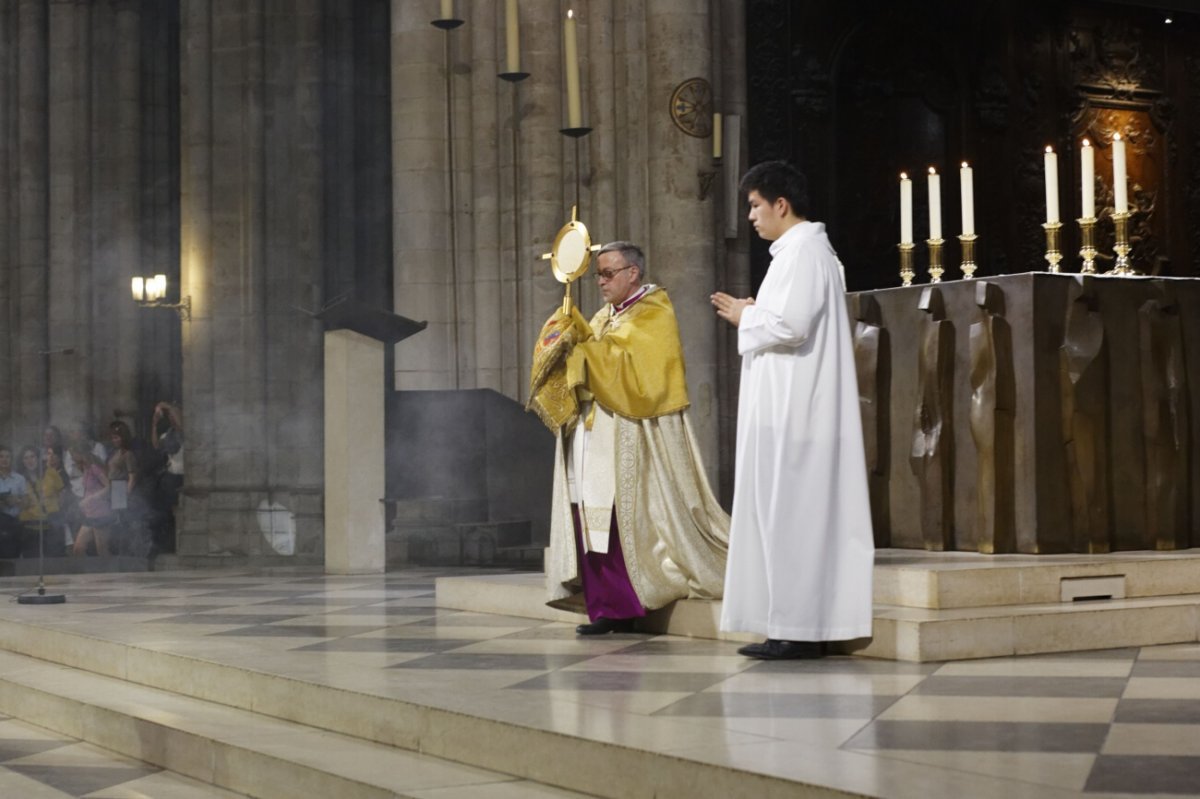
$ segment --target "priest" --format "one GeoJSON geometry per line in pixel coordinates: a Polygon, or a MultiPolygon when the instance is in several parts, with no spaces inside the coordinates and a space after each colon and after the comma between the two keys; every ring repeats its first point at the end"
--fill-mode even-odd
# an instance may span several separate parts
{"type": "Polygon", "coordinates": [[[549,605],[580,609],[580,595],[590,621],[576,628],[580,636],[632,631],[638,618],[683,597],[719,599],[724,579],[729,520],[712,493],[688,419],[688,398],[683,357],[675,314],[665,288],[646,283],[643,250],[631,243],[618,241],[604,246],[597,255],[596,278],[606,304],[587,323],[576,309],[557,311],[546,323],[536,344],[529,405],[557,436],[550,548],[546,568],[549,605]]]}
{"type": "Polygon", "coordinates": [[[711,297],[719,316],[737,327],[738,350],[742,357],[730,550],[721,629],[762,634],[767,640],[740,648],[740,654],[760,659],[815,658],[824,654],[824,642],[869,637],[872,623],[873,538],[856,373],[839,262],[821,223],[809,221],[807,183],[802,173],[783,161],[772,161],[751,168],[740,185],[750,204],[749,219],[759,236],[771,242],[772,261],[756,298],[736,298],[721,292],[711,297]]]}

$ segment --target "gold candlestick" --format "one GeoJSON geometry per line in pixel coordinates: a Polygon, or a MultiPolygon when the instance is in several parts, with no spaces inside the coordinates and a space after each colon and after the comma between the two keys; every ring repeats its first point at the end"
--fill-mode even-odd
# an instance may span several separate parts
{"type": "Polygon", "coordinates": [[[1059,264],[1063,257],[1060,248],[1062,222],[1049,222],[1042,225],[1045,231],[1046,241],[1046,249],[1045,258],[1049,264],[1048,271],[1052,273],[1060,272],[1059,264]]]}
{"type": "Polygon", "coordinates": [[[934,284],[941,282],[941,277],[944,271],[942,264],[942,248],[944,244],[944,240],[940,238],[926,240],[929,250],[929,268],[930,282],[934,284]]]}
{"type": "Polygon", "coordinates": [[[975,234],[963,234],[958,237],[961,245],[962,261],[960,267],[965,279],[970,279],[974,277],[977,266],[974,260],[974,248],[977,237],[975,234]]]}
{"type": "Polygon", "coordinates": [[[1095,217],[1085,217],[1077,220],[1080,227],[1082,244],[1079,254],[1083,262],[1081,269],[1081,274],[1096,274],[1094,259],[1098,252],[1095,246],[1095,217]]]}
{"type": "Polygon", "coordinates": [[[913,242],[902,242],[897,245],[900,252],[900,275],[902,282],[902,286],[910,286],[915,275],[913,264],[913,256],[915,245],[913,242]]]}
{"type": "Polygon", "coordinates": [[[1128,225],[1131,214],[1127,211],[1112,214],[1115,226],[1115,238],[1114,251],[1117,255],[1115,266],[1111,271],[1112,275],[1127,276],[1135,274],[1130,264],[1128,256],[1131,249],[1128,237],[1128,225]]]}

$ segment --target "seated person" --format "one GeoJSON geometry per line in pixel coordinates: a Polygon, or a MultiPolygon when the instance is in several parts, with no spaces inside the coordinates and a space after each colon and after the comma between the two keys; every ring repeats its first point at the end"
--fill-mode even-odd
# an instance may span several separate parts
{"type": "Polygon", "coordinates": [[[12,470],[12,453],[10,448],[0,444],[0,558],[13,558],[18,556],[20,552],[22,529],[18,518],[27,489],[26,481],[21,475],[12,470]]]}
{"type": "Polygon", "coordinates": [[[60,449],[53,446],[47,446],[41,464],[40,474],[36,469],[38,462],[36,450],[28,446],[22,453],[22,463],[28,489],[19,518],[24,528],[24,535],[21,553],[23,557],[33,557],[44,551],[45,556],[56,557],[65,554],[65,542],[60,504],[66,484],[60,449]]]}

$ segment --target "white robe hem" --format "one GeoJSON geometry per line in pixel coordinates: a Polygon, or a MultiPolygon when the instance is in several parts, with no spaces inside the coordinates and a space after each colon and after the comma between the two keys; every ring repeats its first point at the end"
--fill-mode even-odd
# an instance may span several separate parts
{"type": "Polygon", "coordinates": [[[762,635],[770,639],[792,641],[843,641],[873,637],[871,624],[864,627],[844,627],[823,629],[773,626],[764,624],[760,621],[751,621],[739,619],[721,619],[720,630],[726,632],[744,632],[762,635]]]}

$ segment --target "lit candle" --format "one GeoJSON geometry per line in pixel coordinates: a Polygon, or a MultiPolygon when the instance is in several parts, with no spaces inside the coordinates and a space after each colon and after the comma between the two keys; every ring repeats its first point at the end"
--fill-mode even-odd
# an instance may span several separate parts
{"type": "Polygon", "coordinates": [[[713,116],[712,151],[712,159],[721,159],[723,154],[722,151],[722,114],[716,111],[713,116]]]}
{"type": "Polygon", "coordinates": [[[1080,150],[1081,164],[1081,192],[1082,218],[1095,219],[1094,176],[1094,149],[1088,140],[1084,139],[1080,150]]]}
{"type": "Polygon", "coordinates": [[[1118,132],[1113,138],[1114,211],[1118,213],[1124,213],[1128,211],[1127,192],[1126,158],[1125,143],[1118,132]]]}
{"type": "Polygon", "coordinates": [[[906,173],[901,173],[900,178],[901,227],[900,234],[900,243],[913,243],[913,215],[912,182],[906,173]]]}
{"type": "Polygon", "coordinates": [[[568,111],[568,118],[567,127],[573,129],[582,128],[582,121],[580,87],[576,31],[576,21],[573,15],[573,10],[568,10],[564,26],[564,46],[568,111]]]}
{"type": "Polygon", "coordinates": [[[506,73],[520,73],[519,28],[519,20],[517,0],[506,0],[506,73]]]}
{"type": "Polygon", "coordinates": [[[962,229],[962,236],[975,235],[973,199],[973,170],[966,161],[961,163],[960,174],[961,215],[962,229]]]}
{"type": "Polygon", "coordinates": [[[136,276],[131,279],[131,289],[134,301],[143,302],[145,298],[145,282],[143,277],[136,276]]]}
{"type": "Polygon", "coordinates": [[[1046,146],[1044,155],[1045,177],[1046,219],[1048,224],[1060,222],[1058,187],[1057,155],[1050,146],[1046,146]]]}
{"type": "Polygon", "coordinates": [[[440,15],[439,19],[445,20],[454,19],[453,8],[453,0],[440,0],[440,15]]]}
{"type": "Polygon", "coordinates": [[[928,180],[929,204],[929,218],[930,240],[938,240],[942,238],[940,186],[940,177],[934,168],[930,166],[928,180]]]}

